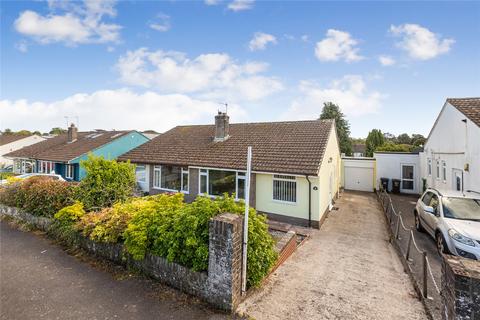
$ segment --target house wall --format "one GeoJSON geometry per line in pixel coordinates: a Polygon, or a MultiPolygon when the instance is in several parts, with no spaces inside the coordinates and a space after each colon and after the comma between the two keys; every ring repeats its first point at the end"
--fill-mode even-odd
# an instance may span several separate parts
{"type": "Polygon", "coordinates": [[[454,107],[446,102],[435,124],[425,145],[422,166],[422,173],[424,178],[426,178],[428,186],[443,189],[454,190],[454,171],[457,170],[463,174],[463,178],[464,190],[472,190],[480,192],[480,128],[454,107]],[[442,161],[445,161],[447,170],[446,179],[444,182],[441,172],[442,161]],[[440,160],[440,178],[436,178],[436,160],[440,160]],[[432,159],[432,175],[428,175],[428,159],[432,159]],[[466,119],[466,123],[462,121],[466,119]]]}
{"type": "Polygon", "coordinates": [[[421,179],[422,173],[419,154],[403,153],[397,153],[393,152],[391,153],[373,153],[376,160],[376,187],[378,190],[381,184],[380,178],[390,178],[389,185],[389,191],[392,187],[392,179],[402,179],[402,165],[414,165],[414,190],[401,190],[401,192],[406,193],[418,194],[423,192],[421,179]]]}
{"type": "MultiPolygon", "coordinates": [[[[118,138],[112,141],[111,142],[91,151],[92,154],[96,156],[101,156],[107,159],[115,159],[121,155],[141,145],[150,140],[140,133],[135,131],[133,131],[128,134],[118,138]]],[[[88,153],[81,156],[69,162],[71,163],[80,164],[80,161],[88,159],[88,153]]],[[[84,178],[86,174],[85,170],[81,166],[79,170],[78,181],[84,178]]]]}
{"type": "Polygon", "coordinates": [[[17,150],[30,145],[46,140],[46,138],[36,135],[31,135],[33,136],[25,137],[25,138],[0,146],[0,167],[3,166],[12,165],[14,160],[3,157],[3,155],[17,150]]]}

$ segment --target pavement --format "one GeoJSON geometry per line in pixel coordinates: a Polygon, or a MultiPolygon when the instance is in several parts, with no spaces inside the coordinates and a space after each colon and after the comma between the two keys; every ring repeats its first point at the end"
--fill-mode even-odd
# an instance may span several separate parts
{"type": "Polygon", "coordinates": [[[410,319],[427,319],[423,305],[419,300],[394,248],[390,245],[384,215],[374,193],[344,192],[335,205],[340,210],[331,212],[321,229],[314,232],[309,237],[286,262],[279,267],[262,288],[255,291],[241,304],[239,311],[256,319],[410,319]]]}
{"type": "Polygon", "coordinates": [[[141,276],[129,273],[124,269],[78,254],[74,256],[68,254],[60,247],[38,233],[23,232],[11,227],[6,221],[1,221],[0,229],[0,319],[10,320],[25,319],[133,319],[230,319],[227,315],[213,310],[194,298],[141,276]]]}

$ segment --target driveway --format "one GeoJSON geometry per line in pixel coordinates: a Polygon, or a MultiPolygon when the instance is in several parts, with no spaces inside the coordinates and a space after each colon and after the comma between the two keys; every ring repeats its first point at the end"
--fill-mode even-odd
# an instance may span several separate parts
{"type": "Polygon", "coordinates": [[[59,247],[53,244],[42,236],[29,232],[22,232],[12,228],[3,220],[0,224],[0,319],[180,319],[224,319],[228,317],[221,313],[217,313],[191,297],[147,279],[129,274],[122,268],[116,268],[108,264],[91,266],[94,260],[83,256],[83,261],[66,253],[59,247]],[[115,268],[113,273],[109,268],[115,268]]]}
{"type": "Polygon", "coordinates": [[[311,236],[269,279],[265,286],[253,294],[241,305],[240,310],[257,319],[427,319],[423,306],[417,298],[408,276],[404,272],[396,252],[389,243],[384,217],[374,193],[345,192],[335,205],[340,210],[331,212],[320,230],[313,232],[311,236]]]}

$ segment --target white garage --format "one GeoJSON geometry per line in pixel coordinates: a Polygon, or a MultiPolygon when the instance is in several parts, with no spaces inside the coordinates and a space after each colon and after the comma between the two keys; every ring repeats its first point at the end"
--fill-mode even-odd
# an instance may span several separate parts
{"type": "Polygon", "coordinates": [[[342,179],[343,186],[345,190],[353,190],[360,191],[373,192],[375,183],[375,159],[371,158],[357,158],[343,157],[342,160],[342,172],[343,176],[342,179]]]}

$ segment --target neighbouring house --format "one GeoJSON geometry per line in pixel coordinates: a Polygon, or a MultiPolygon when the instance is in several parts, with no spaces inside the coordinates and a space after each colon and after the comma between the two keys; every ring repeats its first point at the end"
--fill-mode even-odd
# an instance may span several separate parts
{"type": "Polygon", "coordinates": [[[423,192],[421,180],[421,170],[419,152],[382,152],[378,151],[374,153],[374,157],[376,160],[376,184],[378,189],[381,183],[380,178],[389,178],[389,184],[387,190],[392,190],[392,179],[396,179],[400,181],[400,192],[405,193],[418,194],[423,192]]]}
{"type": "Polygon", "coordinates": [[[340,152],[334,122],[330,120],[323,120],[257,123],[243,123],[229,124],[229,116],[225,113],[219,113],[215,118],[215,125],[203,125],[177,126],[137,148],[119,157],[119,160],[129,160],[137,164],[137,180],[142,189],[151,194],[166,192],[184,192],[186,202],[193,201],[199,194],[214,197],[227,193],[235,195],[237,199],[244,199],[246,175],[247,147],[251,145],[253,154],[250,196],[250,204],[260,212],[265,213],[272,219],[302,225],[319,227],[327,211],[332,208],[333,201],[339,190],[340,168],[340,152]]]}
{"type": "Polygon", "coordinates": [[[353,147],[353,157],[365,157],[366,151],[366,145],[364,144],[354,144],[353,147]]]}
{"type": "Polygon", "coordinates": [[[80,165],[80,161],[86,159],[90,153],[97,156],[101,156],[107,159],[115,159],[120,155],[129,151],[143,144],[149,140],[146,136],[136,131],[106,131],[100,130],[85,132],[78,132],[78,129],[72,124],[68,129],[67,133],[56,136],[47,140],[9,153],[4,156],[14,161],[14,173],[28,173],[32,172],[45,173],[55,172],[70,181],[80,181],[85,175],[85,171],[80,165]]]}
{"type": "Polygon", "coordinates": [[[422,175],[426,180],[426,184],[430,187],[442,189],[465,191],[469,190],[480,192],[480,98],[452,98],[447,99],[431,130],[424,147],[424,152],[421,156],[422,175]]]}
{"type": "Polygon", "coordinates": [[[13,165],[13,160],[4,157],[4,155],[11,152],[36,143],[47,140],[46,138],[38,135],[28,135],[8,134],[4,134],[3,132],[0,136],[0,168],[10,165],[13,165]]]}

